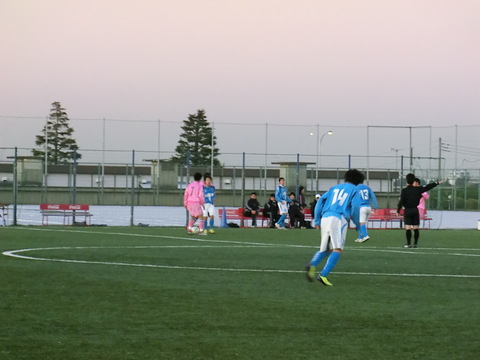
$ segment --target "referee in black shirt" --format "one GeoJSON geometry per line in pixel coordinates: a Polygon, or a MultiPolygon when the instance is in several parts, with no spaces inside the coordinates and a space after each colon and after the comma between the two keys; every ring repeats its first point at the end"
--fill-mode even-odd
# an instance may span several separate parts
{"type": "Polygon", "coordinates": [[[411,231],[413,228],[414,236],[414,241],[413,248],[417,247],[419,236],[419,232],[420,218],[417,206],[418,206],[423,193],[430,190],[443,182],[443,181],[431,183],[425,186],[415,187],[413,185],[416,176],[410,172],[406,177],[407,186],[402,189],[396,212],[399,213],[403,206],[404,210],[404,221],[406,232],[406,241],[405,248],[412,248],[411,241],[412,235],[411,231]]]}

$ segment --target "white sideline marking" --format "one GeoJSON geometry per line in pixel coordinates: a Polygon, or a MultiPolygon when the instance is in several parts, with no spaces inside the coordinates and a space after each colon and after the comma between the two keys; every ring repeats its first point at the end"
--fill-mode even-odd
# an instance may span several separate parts
{"type": "MultiPolygon", "coordinates": [[[[235,269],[229,268],[205,267],[180,266],[168,265],[146,264],[138,264],[119,262],[95,261],[81,260],[59,259],[25,256],[18,253],[47,250],[92,249],[134,249],[157,248],[201,248],[205,247],[212,248],[238,248],[271,247],[272,244],[268,245],[226,245],[222,246],[214,245],[183,245],[161,246],[96,246],[62,247],[34,248],[5,251],[2,255],[28,260],[44,261],[68,263],[124,266],[153,268],[174,269],[197,270],[218,271],[241,272],[281,273],[302,273],[305,271],[295,270],[269,269],[249,269],[239,268],[235,269]]],[[[443,274],[419,274],[397,273],[381,273],[359,272],[331,272],[335,274],[350,275],[385,276],[422,277],[437,277],[460,278],[480,278],[480,275],[465,275],[443,274]]]]}

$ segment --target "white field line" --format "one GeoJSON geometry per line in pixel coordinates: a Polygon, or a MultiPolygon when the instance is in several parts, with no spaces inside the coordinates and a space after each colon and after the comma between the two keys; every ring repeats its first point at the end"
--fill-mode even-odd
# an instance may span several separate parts
{"type": "MultiPolygon", "coordinates": [[[[267,269],[222,268],[214,267],[203,267],[181,266],[169,265],[147,264],[138,264],[119,262],[95,261],[82,260],[60,259],[37,257],[22,255],[18,253],[47,250],[63,250],[100,249],[112,249],[116,248],[125,249],[165,248],[200,248],[204,247],[215,248],[222,248],[269,247],[271,246],[248,245],[250,246],[240,245],[227,245],[223,246],[206,245],[182,246],[116,246],[66,247],[32,248],[7,251],[3,252],[2,255],[22,259],[29,260],[83,264],[89,264],[121,266],[156,268],[166,269],[203,270],[209,271],[248,272],[273,273],[303,273],[303,271],[297,270],[267,269]]],[[[349,275],[383,276],[422,277],[437,277],[460,278],[480,278],[480,275],[433,274],[386,273],[366,272],[331,272],[336,274],[349,275]]]]}

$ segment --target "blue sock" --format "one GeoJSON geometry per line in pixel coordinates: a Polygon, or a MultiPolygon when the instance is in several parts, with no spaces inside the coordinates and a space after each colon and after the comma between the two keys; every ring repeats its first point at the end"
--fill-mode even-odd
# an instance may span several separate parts
{"type": "Polygon", "coordinates": [[[213,229],[214,225],[214,219],[212,218],[210,218],[210,226],[209,224],[210,229],[213,229]]]}
{"type": "Polygon", "coordinates": [[[366,237],[368,235],[367,231],[366,226],[365,224],[361,225],[360,226],[360,231],[363,237],[366,237]]]}
{"type": "Polygon", "coordinates": [[[204,229],[207,230],[208,229],[208,225],[207,220],[204,220],[204,229]]]}
{"type": "Polygon", "coordinates": [[[339,252],[333,251],[328,258],[327,262],[320,275],[324,277],[325,277],[332,271],[339,259],[341,254],[339,252]]]}
{"type": "Polygon", "coordinates": [[[284,227],[285,225],[285,220],[287,215],[286,214],[282,214],[280,218],[277,223],[278,223],[280,227],[284,227]]]}
{"type": "Polygon", "coordinates": [[[310,264],[314,266],[318,266],[318,265],[321,261],[322,260],[328,255],[328,251],[323,251],[325,252],[317,251],[319,252],[315,253],[311,261],[310,260],[310,264]]]}

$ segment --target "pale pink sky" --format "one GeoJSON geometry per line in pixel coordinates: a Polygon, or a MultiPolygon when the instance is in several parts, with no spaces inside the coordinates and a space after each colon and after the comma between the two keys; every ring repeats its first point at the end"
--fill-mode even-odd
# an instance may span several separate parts
{"type": "MultiPolygon", "coordinates": [[[[220,124],[290,124],[335,126],[399,125],[416,126],[480,125],[480,0],[195,0],[0,0],[0,120],[3,124],[0,146],[32,146],[42,126],[39,120],[11,119],[7,117],[46,117],[53,101],[60,101],[72,119],[112,119],[181,121],[200,108],[204,108],[210,121],[220,124]]],[[[142,145],[144,150],[157,150],[156,138],[136,140],[124,136],[133,130],[122,130],[122,123],[109,123],[107,147],[132,149],[142,145]]],[[[101,149],[100,122],[73,122],[80,147],[101,149]]],[[[164,150],[170,150],[178,139],[178,132],[172,131],[163,141],[164,150]]],[[[230,151],[247,151],[239,141],[230,151]]],[[[470,133],[476,132],[471,141],[480,137],[480,127],[473,127],[470,133]]],[[[227,147],[233,141],[222,139],[218,133],[220,145],[227,147]]],[[[336,141],[330,152],[340,151],[342,142],[336,141]]],[[[395,146],[394,137],[380,152],[395,146]]],[[[155,124],[149,124],[147,132],[156,133],[155,124]]],[[[307,141],[302,136],[293,142],[307,141]]],[[[255,142],[262,143],[264,134],[255,142]]],[[[288,152],[298,152],[298,146],[288,152]]],[[[292,132],[287,127],[285,136],[292,132]]],[[[311,146],[300,151],[311,151],[311,146]]]]}

